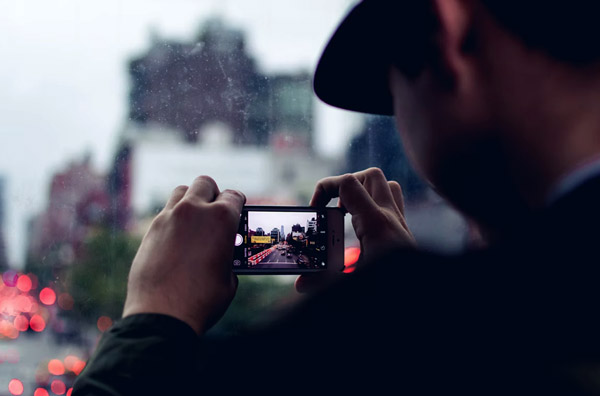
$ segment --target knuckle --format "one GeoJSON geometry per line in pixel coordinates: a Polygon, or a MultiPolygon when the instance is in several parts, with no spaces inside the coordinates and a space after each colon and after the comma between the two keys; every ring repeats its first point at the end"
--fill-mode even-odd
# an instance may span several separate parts
{"type": "Polygon", "coordinates": [[[385,174],[384,173],[380,168],[376,167],[371,167],[366,170],[366,175],[371,177],[384,178],[385,178],[385,174]]]}
{"type": "Polygon", "coordinates": [[[393,180],[388,182],[391,188],[395,189],[401,192],[402,189],[400,184],[396,181],[393,180]]]}
{"type": "Polygon", "coordinates": [[[152,223],[152,227],[155,228],[160,228],[164,227],[164,226],[168,220],[168,215],[163,211],[153,218],[152,223]]]}
{"type": "Polygon", "coordinates": [[[180,185],[174,188],[172,193],[174,194],[177,193],[181,193],[187,191],[189,187],[186,185],[180,185]]]}
{"type": "Polygon", "coordinates": [[[241,201],[244,202],[246,202],[246,196],[241,192],[237,190],[227,189],[223,191],[225,192],[236,197],[237,198],[241,201]]]}
{"type": "Polygon", "coordinates": [[[197,177],[196,177],[194,181],[196,183],[204,183],[212,185],[214,187],[218,186],[217,185],[215,180],[209,176],[205,175],[201,175],[197,177]]]}
{"type": "Polygon", "coordinates": [[[355,183],[359,180],[358,179],[354,174],[348,174],[341,175],[340,184],[348,185],[349,184],[355,183]]]}

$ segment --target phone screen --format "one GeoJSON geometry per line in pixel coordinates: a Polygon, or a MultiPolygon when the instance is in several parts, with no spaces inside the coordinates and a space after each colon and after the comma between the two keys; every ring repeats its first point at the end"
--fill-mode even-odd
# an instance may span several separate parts
{"type": "Polygon", "coordinates": [[[270,273],[285,272],[309,272],[327,269],[327,214],[325,209],[305,208],[260,207],[260,208],[245,207],[242,212],[239,228],[235,243],[233,269],[245,272],[266,272],[270,273]]]}

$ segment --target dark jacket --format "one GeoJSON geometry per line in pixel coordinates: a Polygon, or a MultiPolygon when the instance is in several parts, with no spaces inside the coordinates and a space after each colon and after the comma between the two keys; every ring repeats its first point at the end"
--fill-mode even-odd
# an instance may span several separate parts
{"type": "Polygon", "coordinates": [[[213,394],[304,393],[317,394],[367,391],[371,394],[534,395],[579,395],[600,393],[600,254],[597,247],[600,236],[600,178],[589,181],[519,228],[509,241],[495,247],[450,257],[415,251],[396,251],[390,253],[326,291],[309,299],[270,326],[242,336],[224,339],[199,338],[185,323],[164,315],[136,315],[121,320],[103,337],[95,353],[75,384],[74,395],[193,394],[213,394]]]}

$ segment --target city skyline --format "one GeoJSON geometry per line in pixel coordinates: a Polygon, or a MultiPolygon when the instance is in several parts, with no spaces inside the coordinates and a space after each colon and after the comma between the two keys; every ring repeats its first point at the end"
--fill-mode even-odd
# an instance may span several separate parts
{"type": "MultiPolygon", "coordinates": [[[[292,232],[292,226],[298,224],[306,229],[307,221],[317,217],[317,212],[290,212],[286,213],[278,212],[250,212],[248,218],[248,230],[255,230],[260,226],[266,233],[270,233],[274,228],[281,229],[282,224],[284,226],[288,233],[292,232]]],[[[288,235],[284,235],[285,238],[288,235]]]]}
{"type": "MultiPolygon", "coordinates": [[[[325,5],[315,0],[280,2],[270,0],[259,7],[248,2],[215,0],[199,3],[181,0],[149,2],[134,0],[124,3],[116,0],[84,5],[68,1],[58,7],[52,3],[34,0],[2,5],[0,16],[0,34],[6,39],[5,60],[0,67],[0,82],[4,87],[0,97],[5,106],[0,112],[0,126],[10,148],[0,160],[0,172],[6,176],[6,242],[11,264],[20,269],[24,261],[27,221],[47,205],[47,190],[51,176],[88,151],[92,156],[92,166],[100,172],[106,173],[115,154],[115,146],[127,114],[128,78],[125,68],[126,63],[147,48],[154,37],[180,40],[193,37],[203,22],[216,14],[247,33],[250,51],[256,56],[262,71],[284,71],[313,70],[321,49],[332,30],[352,1],[334,0],[325,5]],[[44,32],[45,40],[39,40],[39,33],[44,32]]],[[[320,151],[343,148],[344,136],[356,122],[356,117],[318,103],[315,130],[320,151]]]]}

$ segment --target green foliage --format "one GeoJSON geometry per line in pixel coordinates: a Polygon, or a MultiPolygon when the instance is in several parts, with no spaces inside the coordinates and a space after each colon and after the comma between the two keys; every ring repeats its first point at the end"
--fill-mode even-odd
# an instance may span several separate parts
{"type": "MultiPolygon", "coordinates": [[[[121,316],[126,293],[128,271],[140,242],[125,233],[114,233],[109,230],[101,230],[85,242],[85,257],[74,263],[69,275],[69,289],[75,301],[74,311],[85,321],[93,323],[103,314],[117,320],[121,316]]],[[[265,320],[294,295],[291,277],[269,276],[239,276],[239,286],[236,296],[224,317],[210,332],[217,334],[234,334],[248,327],[265,320]]]]}
{"type": "Polygon", "coordinates": [[[131,263],[141,241],[126,234],[106,229],[102,229],[86,241],[84,249],[84,257],[73,264],[70,276],[70,289],[75,302],[74,310],[85,319],[95,321],[99,316],[105,315],[117,320],[121,316],[126,293],[127,279],[131,263]]]}

